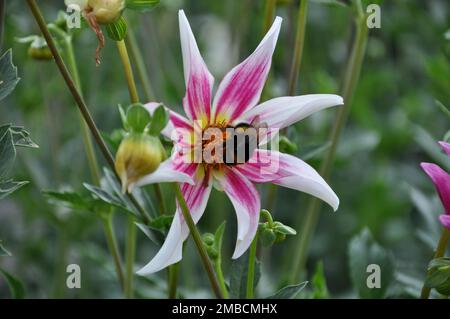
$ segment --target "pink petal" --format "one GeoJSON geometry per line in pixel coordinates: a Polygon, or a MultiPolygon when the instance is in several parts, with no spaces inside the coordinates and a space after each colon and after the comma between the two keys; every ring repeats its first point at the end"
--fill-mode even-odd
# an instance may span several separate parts
{"type": "Polygon", "coordinates": [[[211,93],[214,79],[208,70],[200,53],[195,39],[187,19],[183,10],[179,10],[179,16],[180,36],[182,51],[186,89],[186,94],[183,100],[183,106],[188,117],[192,120],[204,120],[206,125],[209,123],[211,108],[211,93]]]}
{"type": "Polygon", "coordinates": [[[194,184],[194,182],[191,175],[184,172],[179,166],[174,164],[172,159],[170,158],[161,163],[156,171],[152,173],[145,176],[135,183],[135,186],[140,186],[157,183],[168,182],[174,182],[194,184]]]}
{"type": "MultiPolygon", "coordinates": [[[[168,123],[161,133],[165,136],[169,138],[173,138],[174,130],[183,131],[192,131],[193,127],[189,120],[184,117],[176,112],[172,111],[166,107],[166,110],[169,111],[169,121],[168,123]]],[[[161,103],[154,102],[150,102],[144,105],[144,106],[149,112],[152,116],[157,107],[160,107],[161,103]]]]}
{"type": "Polygon", "coordinates": [[[258,183],[262,183],[271,182],[278,185],[304,192],[319,198],[327,203],[336,211],[339,205],[339,199],[330,187],[316,171],[316,170],[303,161],[293,156],[275,151],[258,149],[246,164],[236,165],[236,169],[252,181],[258,183]]]}
{"type": "Polygon", "coordinates": [[[439,218],[444,227],[445,227],[450,230],[450,215],[446,214],[448,215],[440,215],[439,218]]]}
{"type": "MultiPolygon", "coordinates": [[[[182,253],[183,243],[189,235],[189,230],[182,215],[181,209],[178,204],[171,227],[164,243],[153,259],[145,266],[137,272],[140,275],[145,275],[154,273],[165,268],[170,265],[180,261],[182,257],[182,253]]],[[[203,214],[205,210],[212,187],[211,176],[208,181],[208,187],[205,187],[205,182],[202,180],[206,177],[198,171],[196,172],[194,181],[196,185],[182,184],[181,189],[183,195],[190,210],[194,222],[197,223],[203,214]]]]}
{"type": "Polygon", "coordinates": [[[220,84],[214,99],[213,108],[215,116],[215,122],[232,121],[239,117],[241,114],[255,106],[259,100],[265,82],[270,68],[272,55],[276,44],[280,29],[282,19],[277,17],[272,26],[255,51],[245,60],[240,64],[232,69],[224,78],[220,84]]]}
{"type": "Polygon", "coordinates": [[[442,149],[442,150],[446,152],[449,157],[450,155],[450,144],[446,142],[442,141],[439,142],[439,143],[442,149]]]}
{"type": "Polygon", "coordinates": [[[330,107],[343,104],[343,100],[341,96],[330,94],[310,94],[312,95],[307,95],[288,97],[290,96],[275,98],[258,105],[244,113],[235,122],[240,122],[251,123],[257,116],[259,122],[266,124],[270,128],[274,128],[281,129],[303,119],[320,110],[330,107]]]}
{"type": "Polygon", "coordinates": [[[432,180],[435,185],[437,191],[447,214],[450,214],[450,175],[438,166],[438,165],[431,163],[421,163],[421,167],[432,180]]]}
{"type": "Polygon", "coordinates": [[[233,169],[226,168],[224,172],[216,172],[215,176],[220,188],[227,194],[233,205],[236,212],[238,224],[238,231],[236,247],[232,257],[234,259],[239,258],[249,247],[255,235],[258,228],[260,208],[260,198],[258,192],[253,184],[241,173],[233,169]]]}

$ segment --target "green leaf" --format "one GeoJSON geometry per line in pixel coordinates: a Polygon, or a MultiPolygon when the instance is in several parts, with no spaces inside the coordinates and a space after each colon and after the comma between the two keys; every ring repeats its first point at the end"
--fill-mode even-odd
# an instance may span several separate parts
{"type": "Polygon", "coordinates": [[[353,238],[350,243],[348,252],[350,271],[350,275],[355,289],[361,298],[381,298],[385,297],[389,284],[393,281],[394,273],[394,263],[392,254],[374,241],[368,229],[364,229],[361,233],[353,238]],[[367,267],[372,264],[375,264],[379,266],[381,271],[380,278],[381,283],[380,288],[369,288],[367,284],[367,278],[371,274],[367,272],[367,267]]]}
{"type": "MultiPolygon", "coordinates": [[[[248,270],[248,261],[249,251],[239,258],[232,261],[230,271],[230,294],[231,298],[237,298],[241,299],[246,297],[247,278],[248,270]]],[[[254,287],[256,287],[259,281],[261,275],[260,262],[256,260],[254,279],[254,287]]]]}
{"type": "Polygon", "coordinates": [[[151,9],[159,3],[159,0],[126,0],[125,6],[129,9],[135,10],[141,12],[145,12],[151,9]]]}
{"type": "Polygon", "coordinates": [[[93,198],[91,194],[81,194],[76,192],[66,191],[61,192],[51,191],[44,191],[43,194],[47,196],[51,201],[57,201],[70,208],[76,210],[93,212],[98,210],[100,207],[105,205],[103,201],[93,198]]]}
{"type": "Polygon", "coordinates": [[[10,180],[6,180],[8,181],[0,181],[0,200],[6,197],[18,189],[27,184],[28,184],[28,181],[24,181],[18,182],[10,180]]]}
{"type": "Polygon", "coordinates": [[[327,286],[325,274],[324,275],[323,262],[321,261],[317,263],[316,267],[315,272],[312,278],[313,299],[325,299],[329,298],[329,294],[327,286]]]}
{"type": "Polygon", "coordinates": [[[23,299],[25,296],[25,289],[21,281],[3,269],[0,268],[0,272],[3,276],[8,284],[9,288],[10,288],[11,294],[14,299],[23,299]]]}
{"type": "Polygon", "coordinates": [[[119,104],[118,107],[119,112],[121,119],[123,127],[127,130],[129,130],[126,113],[121,104],[119,104]]]}
{"type": "Polygon", "coordinates": [[[0,239],[0,257],[3,256],[12,256],[12,255],[3,245],[2,241],[0,239]]]}
{"type": "Polygon", "coordinates": [[[10,126],[10,130],[12,134],[14,145],[20,147],[39,148],[39,146],[31,140],[30,135],[23,127],[19,126],[10,126]]]}
{"type": "Polygon", "coordinates": [[[0,138],[0,178],[4,178],[11,168],[16,156],[16,151],[13,143],[13,139],[10,130],[7,130],[0,138]]]}
{"type": "Polygon", "coordinates": [[[83,183],[84,187],[90,191],[95,197],[110,205],[123,210],[128,213],[135,214],[135,212],[129,208],[125,202],[120,197],[113,193],[96,186],[88,184],[89,183],[83,183]]]}
{"type": "Polygon", "coordinates": [[[7,52],[0,57],[0,101],[2,100],[13,91],[20,79],[17,75],[17,67],[13,65],[12,60],[12,52],[10,48],[7,52]]]}
{"type": "Polygon", "coordinates": [[[156,136],[158,136],[160,133],[164,128],[166,126],[169,119],[169,115],[167,111],[163,105],[159,105],[156,109],[153,114],[153,115],[149,129],[149,134],[156,136]]]}
{"type": "Polygon", "coordinates": [[[441,102],[437,100],[435,101],[436,103],[444,114],[450,119],[450,110],[441,102]]]}
{"type": "Polygon", "coordinates": [[[174,216],[172,215],[161,215],[151,220],[148,225],[150,228],[163,232],[163,233],[169,229],[170,227],[174,216]]]}
{"type": "Polygon", "coordinates": [[[140,133],[144,132],[144,131],[151,120],[151,116],[145,107],[141,103],[137,103],[130,106],[127,111],[126,116],[126,121],[128,126],[131,131],[136,133],[140,133]]]}
{"type": "Polygon", "coordinates": [[[106,25],[106,29],[108,37],[115,41],[119,41],[123,40],[126,36],[127,30],[127,25],[125,20],[123,16],[121,16],[118,20],[112,23],[106,25]]]}
{"type": "Polygon", "coordinates": [[[301,292],[307,284],[308,282],[306,281],[295,285],[289,285],[282,288],[273,295],[266,298],[267,299],[294,299],[297,295],[297,294],[301,292]]]}
{"type": "Polygon", "coordinates": [[[286,235],[295,235],[297,234],[296,230],[289,226],[285,225],[280,222],[276,221],[278,222],[274,222],[273,226],[273,230],[276,232],[286,235]]]}

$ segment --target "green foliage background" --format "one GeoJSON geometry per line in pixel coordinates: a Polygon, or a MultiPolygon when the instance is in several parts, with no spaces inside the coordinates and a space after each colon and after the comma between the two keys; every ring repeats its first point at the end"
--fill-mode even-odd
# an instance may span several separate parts
{"type": "MultiPolygon", "coordinates": [[[[376,297],[416,297],[440,230],[436,216],[443,211],[430,181],[418,166],[421,161],[433,161],[450,170],[450,162],[437,148],[435,141],[442,139],[449,129],[448,120],[434,100],[450,105],[450,76],[449,1],[396,0],[381,2],[381,28],[371,30],[365,60],[347,126],[341,140],[332,177],[328,181],[340,198],[341,204],[337,214],[324,206],[319,225],[313,240],[308,265],[308,279],[313,281],[303,293],[303,297],[357,297],[359,288],[354,288],[348,257],[349,241],[365,228],[369,229],[374,239],[392,255],[395,272],[385,294],[376,297]],[[327,286],[315,271],[318,261],[322,261],[327,286]]],[[[83,182],[90,182],[74,103],[52,61],[35,61],[28,58],[26,45],[17,43],[14,38],[38,33],[37,27],[24,1],[8,1],[2,53],[11,47],[21,80],[13,93],[0,103],[0,123],[24,125],[40,148],[36,150],[20,150],[12,173],[16,180],[30,180],[29,184],[0,202],[0,238],[13,256],[0,258],[0,264],[24,283],[28,297],[121,297],[120,291],[99,221],[92,213],[72,210],[49,201],[42,190],[83,190],[83,182]],[[65,265],[76,262],[82,269],[82,289],[69,290],[65,286],[65,265]]],[[[206,62],[218,82],[229,69],[251,53],[262,37],[264,1],[162,0],[160,5],[147,14],[126,13],[143,52],[155,99],[180,112],[184,88],[177,16],[177,10],[184,8],[206,62]]],[[[354,30],[351,11],[344,7],[326,3],[334,1],[310,1],[304,52],[297,93],[338,93],[354,30]]],[[[86,99],[101,130],[110,133],[121,125],[117,104],[127,104],[128,94],[122,67],[112,41],[108,41],[102,53],[102,64],[96,68],[93,56],[96,45],[95,35],[87,30],[76,37],[76,52],[86,99]]],[[[285,95],[292,53],[297,1],[279,1],[277,14],[284,18],[270,77],[263,99],[285,95]]],[[[291,270],[295,236],[290,236],[275,249],[262,251],[262,272],[258,292],[263,296],[280,289],[291,270]]],[[[234,211],[223,193],[214,192],[199,227],[204,232],[214,232],[223,220],[227,220],[223,254],[225,275],[230,270],[229,262],[236,236],[234,211]]],[[[315,115],[295,125],[288,135],[297,145],[300,158],[311,149],[326,144],[336,111],[331,109],[315,115]]],[[[180,278],[182,296],[210,296],[208,284],[191,241],[184,252],[180,278]]],[[[288,189],[279,189],[277,201],[272,213],[274,218],[299,230],[309,197],[288,189]]],[[[165,297],[165,272],[147,278],[137,277],[137,297],[165,297]]],[[[140,232],[138,240],[137,263],[143,266],[159,248],[140,232]]],[[[48,22],[52,20],[63,7],[62,1],[40,1],[48,22]]],[[[121,245],[123,241],[125,215],[117,213],[116,227],[121,245]]],[[[173,212],[174,200],[169,187],[164,187],[167,203],[173,212]]],[[[7,286],[0,278],[0,297],[9,297],[7,286]]],[[[307,161],[317,169],[323,153],[307,161]]],[[[260,187],[264,206],[268,187],[260,187]]],[[[365,6],[374,1],[364,1],[365,6]]]]}

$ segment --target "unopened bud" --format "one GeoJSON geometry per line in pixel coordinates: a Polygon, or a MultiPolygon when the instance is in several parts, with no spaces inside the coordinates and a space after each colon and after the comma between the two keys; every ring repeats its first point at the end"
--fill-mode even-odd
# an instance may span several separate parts
{"type": "Polygon", "coordinates": [[[134,185],[139,179],[153,172],[157,169],[164,157],[164,150],[158,138],[144,134],[130,134],[124,138],[119,146],[116,156],[115,163],[115,167],[116,171],[120,177],[122,184],[122,188],[123,192],[131,192],[134,185]]]}
{"type": "Polygon", "coordinates": [[[49,60],[53,59],[53,57],[52,53],[48,47],[48,46],[37,47],[32,45],[28,48],[28,50],[27,52],[29,57],[36,60],[49,60]]]}
{"type": "Polygon", "coordinates": [[[109,24],[115,22],[120,17],[125,6],[125,0],[88,0],[88,5],[91,9],[98,23],[103,24],[109,24]]]}

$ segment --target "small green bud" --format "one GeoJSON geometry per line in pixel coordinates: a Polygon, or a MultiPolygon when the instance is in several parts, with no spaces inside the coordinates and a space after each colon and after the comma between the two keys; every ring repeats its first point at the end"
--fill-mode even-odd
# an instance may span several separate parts
{"type": "Polygon", "coordinates": [[[286,136],[282,135],[281,135],[279,139],[279,148],[280,152],[290,154],[295,154],[297,151],[297,145],[288,139],[286,136]]]}
{"type": "Polygon", "coordinates": [[[285,234],[279,232],[275,232],[276,236],[275,243],[279,243],[285,240],[286,236],[285,234]]]}
{"type": "Polygon", "coordinates": [[[123,192],[131,192],[133,186],[139,179],[155,171],[159,166],[165,155],[160,140],[156,137],[143,134],[137,134],[129,133],[122,141],[116,154],[115,165],[116,172],[117,172],[121,179],[123,192]]]}
{"type": "Polygon", "coordinates": [[[50,50],[47,46],[43,47],[36,47],[30,46],[28,49],[27,54],[28,52],[28,56],[36,60],[49,60],[53,59],[53,56],[50,50]]]}
{"type": "Polygon", "coordinates": [[[268,228],[263,228],[260,234],[260,237],[262,245],[266,247],[270,247],[271,246],[275,243],[276,239],[276,235],[274,231],[272,229],[268,228]]]}
{"type": "Polygon", "coordinates": [[[103,24],[108,24],[113,23],[119,19],[125,6],[125,0],[88,0],[88,5],[91,9],[98,23],[103,24]]]}
{"type": "Polygon", "coordinates": [[[203,236],[203,243],[204,241],[205,245],[210,246],[214,245],[214,241],[215,239],[213,234],[209,233],[205,233],[203,236]]]}

